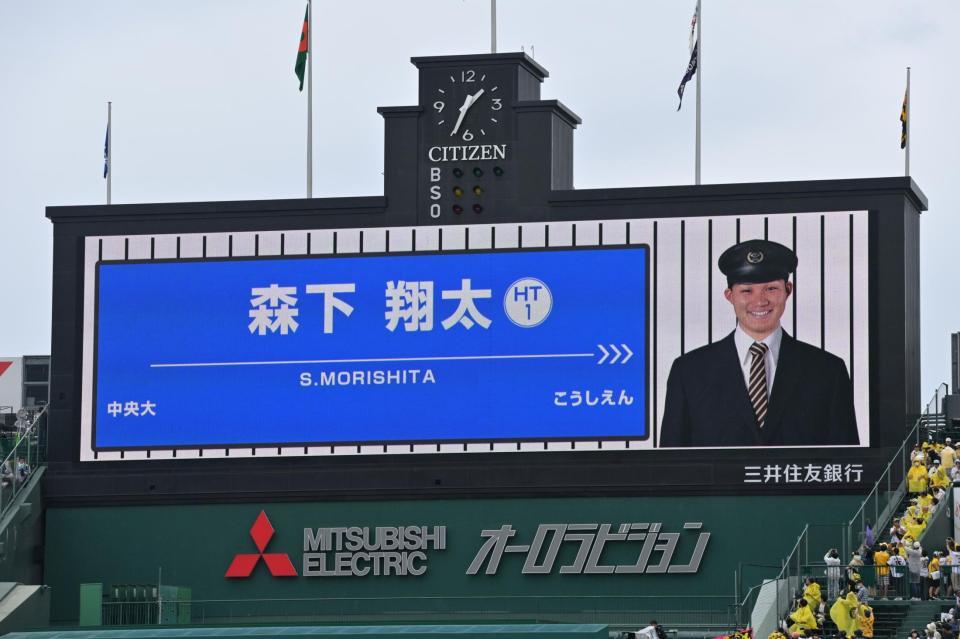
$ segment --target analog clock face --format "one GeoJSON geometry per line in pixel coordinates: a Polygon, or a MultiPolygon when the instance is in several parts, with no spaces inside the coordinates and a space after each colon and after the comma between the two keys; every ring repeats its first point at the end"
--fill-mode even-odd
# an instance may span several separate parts
{"type": "Polygon", "coordinates": [[[430,110],[436,135],[467,143],[490,139],[496,132],[503,118],[504,108],[503,98],[504,91],[495,78],[482,70],[465,68],[448,73],[444,81],[439,82],[433,96],[430,110]]]}

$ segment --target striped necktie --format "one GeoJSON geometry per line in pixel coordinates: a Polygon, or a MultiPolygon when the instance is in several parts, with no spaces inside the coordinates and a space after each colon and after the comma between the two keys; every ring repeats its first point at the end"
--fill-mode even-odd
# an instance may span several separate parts
{"type": "Polygon", "coordinates": [[[749,349],[752,358],[750,369],[748,392],[757,421],[758,428],[763,428],[765,419],[767,414],[768,402],[766,372],[764,357],[769,347],[761,342],[754,342],[749,349]]]}

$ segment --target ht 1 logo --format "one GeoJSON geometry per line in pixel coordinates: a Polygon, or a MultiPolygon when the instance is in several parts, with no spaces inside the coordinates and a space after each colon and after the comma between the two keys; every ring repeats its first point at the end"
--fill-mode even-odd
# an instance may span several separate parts
{"type": "Polygon", "coordinates": [[[287,553],[263,553],[275,531],[264,511],[261,512],[251,527],[249,532],[259,552],[255,553],[237,553],[224,576],[228,578],[244,578],[249,577],[262,557],[271,575],[275,577],[295,577],[297,573],[287,553]]]}

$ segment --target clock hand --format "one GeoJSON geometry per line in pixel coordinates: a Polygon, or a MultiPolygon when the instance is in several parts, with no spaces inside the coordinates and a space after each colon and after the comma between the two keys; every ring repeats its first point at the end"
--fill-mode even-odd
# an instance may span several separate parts
{"type": "Polygon", "coordinates": [[[472,95],[468,94],[459,110],[460,114],[454,127],[450,135],[452,136],[457,133],[467,112],[480,97],[484,93],[485,89],[481,88],[477,93],[472,95]]]}
{"type": "Polygon", "coordinates": [[[460,108],[459,107],[460,114],[453,129],[450,134],[450,136],[456,135],[468,110],[472,104],[474,97],[473,95],[468,94],[460,108]]]}

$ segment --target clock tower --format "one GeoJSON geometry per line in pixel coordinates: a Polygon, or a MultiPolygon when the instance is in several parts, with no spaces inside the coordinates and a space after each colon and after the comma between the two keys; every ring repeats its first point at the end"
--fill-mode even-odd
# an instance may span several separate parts
{"type": "Polygon", "coordinates": [[[385,119],[385,191],[388,215],[398,217],[415,209],[417,224],[455,224],[488,223],[514,219],[521,210],[531,219],[545,219],[550,190],[572,189],[572,151],[573,131],[581,119],[557,100],[540,100],[540,85],[549,73],[524,53],[426,57],[412,58],[419,71],[419,105],[408,107],[382,107],[378,110],[385,119]]]}

